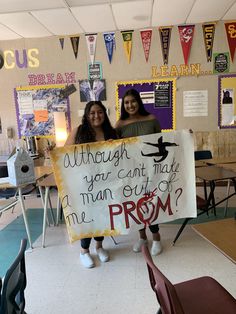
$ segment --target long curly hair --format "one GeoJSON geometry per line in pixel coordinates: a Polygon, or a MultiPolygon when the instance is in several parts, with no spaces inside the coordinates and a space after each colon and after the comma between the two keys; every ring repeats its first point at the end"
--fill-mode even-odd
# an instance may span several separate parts
{"type": "Polygon", "coordinates": [[[120,119],[122,120],[126,120],[129,116],[129,115],[125,109],[124,102],[126,96],[133,96],[137,102],[139,106],[138,111],[138,113],[142,116],[147,116],[150,114],[145,108],[139,93],[137,90],[133,89],[130,89],[126,91],[122,98],[121,108],[121,112],[120,119]]]}
{"type": "Polygon", "coordinates": [[[89,121],[88,117],[91,110],[92,106],[97,105],[101,108],[104,114],[104,121],[102,125],[102,128],[104,135],[105,140],[112,139],[117,139],[117,135],[115,130],[111,125],[110,121],[107,114],[105,106],[103,105],[101,101],[91,101],[86,104],[84,113],[81,124],[78,128],[78,130],[75,137],[75,144],[79,144],[83,143],[94,142],[96,141],[96,135],[94,130],[89,121]]]}

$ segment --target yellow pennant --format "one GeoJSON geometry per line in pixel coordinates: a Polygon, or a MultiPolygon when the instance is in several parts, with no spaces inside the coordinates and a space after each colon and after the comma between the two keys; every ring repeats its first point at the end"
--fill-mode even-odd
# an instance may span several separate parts
{"type": "Polygon", "coordinates": [[[132,36],[133,30],[129,31],[121,31],[123,39],[123,42],[125,53],[129,64],[130,62],[131,57],[132,43],[132,36]]]}

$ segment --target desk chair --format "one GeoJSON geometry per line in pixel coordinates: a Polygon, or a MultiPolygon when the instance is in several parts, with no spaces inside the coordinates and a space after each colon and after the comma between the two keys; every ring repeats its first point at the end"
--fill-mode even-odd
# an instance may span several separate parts
{"type": "MultiPolygon", "coordinates": [[[[182,282],[176,284],[172,284],[158,268],[154,263],[147,246],[143,245],[142,248],[142,252],[147,265],[150,283],[153,291],[155,292],[157,300],[161,308],[157,312],[157,314],[211,314],[209,313],[220,314],[224,313],[231,314],[236,314],[236,301],[232,295],[212,277],[205,276],[182,282]]],[[[175,268],[179,268],[177,264],[175,268]]]]}
{"type": "MultiPolygon", "coordinates": [[[[198,160],[208,159],[212,159],[213,158],[212,154],[210,150],[201,150],[199,151],[195,151],[194,153],[194,157],[195,161],[198,160]]],[[[204,183],[204,191],[205,199],[207,199],[207,188],[205,182],[204,183]]]]}
{"type": "Polygon", "coordinates": [[[195,151],[194,154],[194,159],[196,160],[211,159],[212,159],[212,154],[210,150],[201,150],[199,151],[195,151]]]}
{"type": "Polygon", "coordinates": [[[7,271],[5,276],[3,280],[1,292],[0,314],[24,313],[25,303],[24,291],[26,287],[26,280],[25,257],[25,252],[27,245],[27,240],[22,238],[19,252],[15,260],[7,271]]]}

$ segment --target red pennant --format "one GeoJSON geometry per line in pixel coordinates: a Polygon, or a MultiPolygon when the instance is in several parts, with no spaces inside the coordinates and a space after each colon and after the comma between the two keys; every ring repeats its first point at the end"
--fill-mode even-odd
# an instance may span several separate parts
{"type": "Polygon", "coordinates": [[[190,52],[194,33],[194,29],[195,25],[186,25],[182,26],[178,26],[180,39],[181,44],[184,58],[185,64],[186,65],[187,65],[190,52]]]}
{"type": "Polygon", "coordinates": [[[230,50],[230,52],[232,63],[234,59],[235,50],[236,46],[236,22],[231,22],[229,23],[225,23],[225,28],[227,36],[229,48],[230,50]]]}

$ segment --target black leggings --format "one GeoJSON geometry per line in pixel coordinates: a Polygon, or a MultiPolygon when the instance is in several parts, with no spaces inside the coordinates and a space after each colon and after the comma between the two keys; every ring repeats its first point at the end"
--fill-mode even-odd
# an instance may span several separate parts
{"type": "MultiPolygon", "coordinates": [[[[90,244],[91,242],[91,238],[83,238],[85,239],[81,239],[81,247],[86,250],[89,249],[90,244]]],[[[103,241],[104,239],[104,237],[95,237],[93,238],[97,241],[103,241]]]]}
{"type": "MultiPolygon", "coordinates": [[[[149,228],[152,234],[153,233],[158,233],[159,229],[159,225],[157,224],[153,225],[150,225],[149,228]]],[[[144,228],[139,231],[144,230],[145,230],[145,228],[144,228]]]]}

